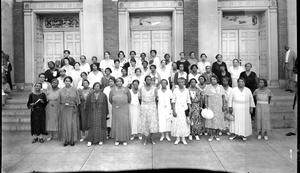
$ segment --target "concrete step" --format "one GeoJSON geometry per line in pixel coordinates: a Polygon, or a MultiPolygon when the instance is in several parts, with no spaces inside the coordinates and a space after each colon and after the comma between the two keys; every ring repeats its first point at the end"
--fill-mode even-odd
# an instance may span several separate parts
{"type": "Polygon", "coordinates": [[[6,104],[8,105],[9,104],[27,104],[28,98],[24,99],[26,98],[14,98],[12,99],[8,99],[6,104]]]}
{"type": "Polygon", "coordinates": [[[292,120],[286,120],[272,119],[271,122],[271,127],[275,129],[278,128],[292,128],[294,125],[294,121],[292,120]]]}
{"type": "Polygon", "coordinates": [[[25,109],[23,110],[2,110],[2,116],[8,116],[21,115],[30,116],[30,114],[31,110],[29,109],[25,109]]]}
{"type": "Polygon", "coordinates": [[[275,112],[277,113],[271,113],[271,119],[274,120],[272,119],[277,120],[293,120],[294,116],[294,113],[292,112],[285,113],[281,113],[275,112]]]}
{"type": "Polygon", "coordinates": [[[29,131],[31,130],[30,123],[3,123],[2,126],[2,131],[29,131]]]}
{"type": "Polygon", "coordinates": [[[277,113],[287,113],[294,112],[294,109],[293,111],[292,106],[288,106],[282,107],[284,106],[279,106],[275,107],[276,106],[270,108],[270,112],[273,113],[274,112],[275,113],[279,112],[277,113]]]}
{"type": "Polygon", "coordinates": [[[292,107],[293,103],[293,100],[281,100],[275,101],[271,100],[270,106],[272,107],[273,106],[288,106],[292,107]]]}
{"type": "Polygon", "coordinates": [[[2,123],[30,123],[30,115],[3,115],[2,118],[2,123]]]}
{"type": "Polygon", "coordinates": [[[23,109],[28,109],[27,106],[27,102],[26,104],[22,103],[16,103],[14,104],[8,104],[2,107],[2,110],[15,110],[16,109],[21,111],[23,109]]]}

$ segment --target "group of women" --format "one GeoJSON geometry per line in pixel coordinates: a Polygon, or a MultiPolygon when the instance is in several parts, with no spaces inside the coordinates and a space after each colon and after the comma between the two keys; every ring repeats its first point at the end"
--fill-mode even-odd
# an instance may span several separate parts
{"type": "Polygon", "coordinates": [[[51,141],[56,131],[60,141],[64,141],[64,146],[74,146],[76,141],[87,141],[87,147],[95,143],[102,145],[107,138],[113,138],[116,145],[122,144],[126,146],[128,142],[136,137],[143,141],[143,146],[149,142],[155,144],[153,134],[161,133],[160,141],[166,140],[171,141],[170,135],[176,138],[174,144],[181,142],[186,145],[186,138],[200,140],[200,136],[209,134],[208,141],[216,140],[220,142],[220,135],[225,131],[231,140],[240,135],[244,141],[252,133],[251,113],[253,114],[256,102],[255,128],[259,133],[258,138],[268,140],[267,132],[270,128],[270,115],[269,106],[272,94],[266,87],[268,82],[262,78],[258,80],[255,73],[251,71],[251,63],[246,63],[244,72],[237,59],[233,60],[233,66],[227,70],[227,65],[222,60],[222,55],[218,54],[212,66],[206,61],[207,55],[201,54],[199,63],[194,52],[190,52],[190,57],[186,58],[184,52],[180,52],[180,60],[176,62],[171,62],[171,57],[167,53],[161,61],[156,55],[156,50],[150,50],[150,58],[146,61],[146,54],[142,53],[138,59],[134,50],[130,52],[130,58],[126,59],[123,51],[118,52],[118,59],[112,60],[108,51],[104,53],[104,58],[99,64],[96,57],[92,58],[93,63],[89,66],[84,55],[80,57],[80,62],[74,62],[72,66],[68,50],[64,52],[63,66],[53,62],[48,63],[49,69],[44,73],[39,74],[39,81],[35,84],[31,94],[29,95],[28,106],[31,110],[31,131],[34,138],[32,142],[44,142],[43,137],[47,132],[51,135],[46,141],[51,141]],[[205,109],[213,111],[213,118],[205,119],[201,112],[205,109]]]}

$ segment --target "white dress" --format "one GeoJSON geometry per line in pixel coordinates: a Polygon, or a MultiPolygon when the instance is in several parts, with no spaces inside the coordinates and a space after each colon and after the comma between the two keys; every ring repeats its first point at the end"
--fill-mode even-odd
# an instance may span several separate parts
{"type": "MultiPolygon", "coordinates": [[[[109,119],[107,121],[107,127],[111,127],[112,123],[112,105],[109,101],[109,99],[107,99],[108,105],[108,111],[109,113],[107,117],[109,117],[109,119]]],[[[112,87],[108,86],[104,88],[103,92],[108,98],[109,96],[109,94],[111,90],[111,88],[112,87]]]]}
{"type": "Polygon", "coordinates": [[[235,134],[238,135],[244,136],[246,137],[252,134],[252,126],[251,121],[250,110],[249,112],[250,107],[255,107],[254,102],[254,100],[250,89],[246,87],[245,86],[242,92],[241,92],[238,87],[232,88],[232,92],[230,96],[229,94],[228,106],[233,108],[233,115],[235,116],[235,120],[231,121],[230,128],[230,132],[235,134]]]}
{"type": "Polygon", "coordinates": [[[185,110],[188,109],[188,103],[191,104],[190,96],[189,91],[188,89],[184,88],[184,91],[180,92],[179,88],[175,88],[173,92],[172,101],[172,103],[175,103],[175,111],[177,115],[177,117],[173,117],[173,120],[171,130],[171,135],[175,137],[185,137],[189,135],[190,133],[190,125],[188,124],[187,123],[186,119],[185,110]]]}
{"type": "Polygon", "coordinates": [[[228,70],[231,75],[232,81],[232,88],[233,88],[237,86],[237,80],[242,72],[245,71],[243,67],[242,66],[238,66],[238,68],[234,68],[232,65],[228,70]]]}
{"type": "MultiPolygon", "coordinates": [[[[225,98],[226,106],[228,109],[228,105],[229,97],[230,96],[232,92],[232,88],[230,87],[228,87],[226,91],[224,88],[225,94],[225,98]]],[[[225,128],[226,129],[230,129],[230,121],[225,118],[224,122],[225,128]]],[[[226,111],[225,113],[227,113],[226,111]]]]}
{"type": "Polygon", "coordinates": [[[144,86],[145,83],[144,80],[145,77],[142,75],[139,76],[133,75],[131,79],[131,82],[135,81],[133,80],[138,80],[139,82],[139,89],[143,86],[144,86]]]}
{"type": "Polygon", "coordinates": [[[114,61],[111,59],[105,60],[107,59],[103,59],[102,61],[101,59],[100,65],[100,69],[103,69],[103,73],[107,67],[108,68],[112,69],[114,66],[114,61]]]}
{"type": "Polygon", "coordinates": [[[151,72],[150,68],[146,68],[148,69],[146,70],[143,68],[141,68],[142,74],[144,76],[146,76],[150,74],[151,72]]]}
{"type": "Polygon", "coordinates": [[[203,63],[201,60],[199,63],[198,61],[197,67],[198,65],[198,70],[200,73],[201,74],[207,71],[205,69],[206,67],[207,66],[211,66],[210,62],[207,62],[207,61],[203,63]]]}
{"type": "Polygon", "coordinates": [[[99,82],[101,85],[101,80],[103,76],[102,72],[100,71],[99,70],[97,74],[93,74],[95,73],[93,71],[89,73],[88,76],[88,81],[89,81],[91,86],[95,85],[94,84],[94,83],[99,82]]]}
{"type": "Polygon", "coordinates": [[[131,77],[135,75],[135,69],[139,67],[136,66],[134,67],[130,66],[129,68],[128,66],[128,76],[132,76],[131,77]]]}
{"type": "Polygon", "coordinates": [[[86,64],[80,66],[80,70],[81,70],[87,73],[88,74],[91,70],[90,65],[88,63],[84,63],[86,64]]]}
{"type": "Polygon", "coordinates": [[[161,88],[159,89],[158,90],[158,109],[159,127],[159,132],[162,132],[171,131],[171,117],[173,116],[172,113],[171,106],[171,102],[170,102],[172,98],[172,92],[167,86],[167,89],[164,93],[161,88]]]}
{"type": "Polygon", "coordinates": [[[131,96],[131,101],[129,105],[129,112],[131,123],[131,132],[132,136],[134,134],[138,134],[138,125],[140,113],[140,104],[138,99],[139,91],[135,94],[133,92],[131,88],[130,92],[131,96]]]}
{"type": "Polygon", "coordinates": [[[169,69],[166,67],[165,69],[159,68],[158,67],[157,73],[161,74],[160,75],[161,80],[164,79],[166,79],[168,82],[169,84],[169,78],[171,74],[169,69]]]}
{"type": "Polygon", "coordinates": [[[70,76],[72,70],[74,70],[74,67],[71,65],[67,65],[69,66],[63,65],[65,66],[61,67],[61,69],[65,69],[66,71],[66,76],[70,76]]]}
{"type": "Polygon", "coordinates": [[[198,79],[200,75],[198,72],[196,75],[193,75],[191,72],[188,76],[188,81],[189,79],[188,83],[191,79],[196,79],[197,83],[199,82],[198,79]]]}
{"type": "MultiPolygon", "coordinates": [[[[83,89],[84,88],[82,84],[83,80],[84,79],[80,79],[77,85],[77,89],[83,89]]],[[[93,87],[90,82],[89,87],[93,88],[91,87],[93,87]]]]}
{"type": "Polygon", "coordinates": [[[131,81],[132,77],[131,76],[128,76],[124,77],[120,77],[123,78],[124,82],[123,86],[126,87],[127,87],[127,85],[132,83],[132,79],[131,81]]]}
{"type": "Polygon", "coordinates": [[[72,76],[73,82],[73,86],[77,86],[76,87],[78,86],[78,82],[81,80],[80,74],[82,74],[80,73],[84,71],[80,70],[72,70],[70,73],[71,78],[72,76]]]}
{"type": "Polygon", "coordinates": [[[114,68],[112,68],[112,71],[111,76],[115,77],[116,79],[122,76],[122,71],[121,73],[122,68],[120,66],[117,70],[114,66],[114,68]]]}

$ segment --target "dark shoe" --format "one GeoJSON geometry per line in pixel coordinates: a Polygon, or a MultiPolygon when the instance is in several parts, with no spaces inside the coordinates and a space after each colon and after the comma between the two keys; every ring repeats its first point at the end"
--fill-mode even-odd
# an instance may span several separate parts
{"type": "Polygon", "coordinates": [[[290,89],[286,89],[285,91],[292,91],[290,89]]]}
{"type": "Polygon", "coordinates": [[[39,141],[40,143],[44,143],[44,142],[43,138],[40,138],[39,141]]]}
{"type": "Polygon", "coordinates": [[[66,140],[63,146],[65,147],[69,145],[69,142],[67,141],[66,140]]]}
{"type": "Polygon", "coordinates": [[[294,93],[296,91],[291,90],[290,93],[294,93]]]}
{"type": "Polygon", "coordinates": [[[76,145],[75,144],[74,141],[71,141],[70,144],[72,146],[76,145]]]}
{"type": "Polygon", "coordinates": [[[286,136],[297,135],[295,133],[291,132],[290,132],[286,134],[286,136]]]}
{"type": "Polygon", "coordinates": [[[34,138],[32,141],[32,143],[36,143],[38,140],[38,138],[34,138]]]}

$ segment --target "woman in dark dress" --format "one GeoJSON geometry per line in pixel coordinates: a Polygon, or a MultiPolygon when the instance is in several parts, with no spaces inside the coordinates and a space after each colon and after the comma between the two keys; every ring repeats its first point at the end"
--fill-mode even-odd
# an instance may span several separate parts
{"type": "Polygon", "coordinates": [[[73,80],[70,76],[66,76],[64,79],[65,87],[62,88],[59,94],[58,100],[60,105],[59,106],[59,119],[58,134],[58,138],[61,142],[61,140],[65,141],[64,146],[70,145],[73,146],[75,145],[75,141],[79,140],[80,136],[79,121],[79,115],[78,106],[80,103],[79,94],[76,88],[77,87],[70,86],[73,81],[73,80]]]}
{"type": "Polygon", "coordinates": [[[45,77],[45,81],[51,83],[52,81],[52,79],[57,78],[60,76],[59,71],[56,67],[55,69],[55,63],[53,61],[49,61],[48,64],[49,69],[44,72],[45,77]]]}
{"type": "Polygon", "coordinates": [[[239,78],[244,78],[246,82],[245,83],[245,87],[249,88],[251,91],[253,95],[253,92],[257,89],[258,83],[258,78],[255,72],[251,71],[252,65],[251,63],[247,63],[246,62],[245,67],[246,70],[240,74],[239,78]]]}
{"type": "Polygon", "coordinates": [[[217,61],[213,63],[212,68],[212,72],[217,75],[220,80],[220,75],[221,71],[220,69],[220,65],[223,65],[225,67],[225,71],[228,72],[228,69],[226,63],[222,61],[222,56],[221,54],[217,54],[216,57],[217,61]]]}
{"type": "Polygon", "coordinates": [[[5,73],[2,75],[6,77],[6,80],[9,85],[11,89],[13,89],[12,87],[12,83],[11,76],[12,66],[9,60],[9,55],[5,54],[4,55],[3,59],[7,60],[6,61],[6,64],[3,64],[3,69],[5,73]]]}
{"type": "Polygon", "coordinates": [[[109,80],[111,76],[112,78],[111,74],[112,72],[111,67],[110,69],[109,67],[105,69],[105,74],[101,79],[101,84],[103,89],[107,86],[109,85],[109,80]]]}
{"type": "Polygon", "coordinates": [[[86,100],[88,96],[92,91],[93,89],[89,87],[90,83],[88,80],[84,79],[82,82],[83,88],[78,90],[80,99],[79,111],[80,115],[79,117],[80,121],[80,127],[82,139],[81,137],[80,142],[84,141],[85,137],[85,131],[88,130],[88,121],[86,105],[86,100]]]}
{"type": "Polygon", "coordinates": [[[224,64],[221,64],[220,67],[220,72],[221,70],[220,75],[219,77],[218,75],[219,79],[219,84],[222,85],[223,85],[223,78],[227,77],[229,81],[228,80],[228,84],[231,88],[232,86],[232,80],[231,75],[227,70],[226,72],[224,64]]]}
{"type": "Polygon", "coordinates": [[[179,69],[179,65],[182,64],[184,65],[184,70],[188,75],[189,73],[189,69],[190,63],[186,60],[184,56],[186,55],[184,54],[186,53],[182,52],[180,54],[180,61],[179,59],[176,63],[177,65],[177,69],[179,69]]]}
{"type": "Polygon", "coordinates": [[[108,113],[108,108],[107,97],[102,91],[101,86],[99,82],[96,82],[93,86],[94,91],[91,92],[88,96],[86,100],[86,105],[88,121],[88,126],[89,130],[87,140],[88,141],[87,146],[89,147],[93,143],[99,143],[101,146],[106,138],[106,119],[109,112],[108,113]]]}
{"type": "Polygon", "coordinates": [[[28,109],[31,109],[31,117],[30,115],[31,121],[31,135],[35,137],[34,138],[32,141],[32,143],[34,143],[38,141],[41,143],[44,143],[43,136],[41,136],[46,134],[46,123],[45,108],[47,103],[46,94],[41,91],[42,85],[41,83],[37,83],[34,85],[35,89],[29,96],[29,98],[27,104],[28,109]]]}

